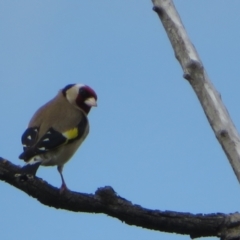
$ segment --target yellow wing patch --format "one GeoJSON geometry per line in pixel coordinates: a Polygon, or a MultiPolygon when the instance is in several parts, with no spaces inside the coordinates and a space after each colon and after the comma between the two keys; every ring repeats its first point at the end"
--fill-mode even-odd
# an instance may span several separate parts
{"type": "Polygon", "coordinates": [[[71,129],[67,131],[62,134],[64,136],[69,140],[70,140],[74,139],[78,137],[78,128],[75,128],[71,129]]]}

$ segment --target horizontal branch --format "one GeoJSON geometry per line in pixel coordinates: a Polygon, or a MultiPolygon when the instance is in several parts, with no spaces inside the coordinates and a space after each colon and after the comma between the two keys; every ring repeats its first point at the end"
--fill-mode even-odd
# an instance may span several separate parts
{"type": "Polygon", "coordinates": [[[15,175],[20,172],[20,168],[7,160],[0,158],[0,180],[4,181],[21,190],[36,199],[43,204],[52,207],[59,209],[63,209],[75,212],[100,213],[103,213],[116,218],[130,225],[133,225],[149,229],[172,233],[185,234],[189,235],[192,237],[215,236],[226,235],[229,229],[238,229],[240,225],[240,214],[236,213],[227,215],[222,213],[212,214],[198,214],[182,213],[170,211],[150,210],[134,204],[116,194],[112,187],[106,187],[100,188],[93,194],[89,194],[67,191],[60,193],[59,189],[52,186],[40,178],[34,177],[26,181],[23,181],[15,175]]]}
{"type": "Polygon", "coordinates": [[[229,161],[239,182],[240,182],[240,138],[236,129],[222,101],[219,93],[215,89],[213,85],[210,81],[196,50],[189,38],[178,14],[171,0],[152,0],[154,6],[153,8],[157,13],[164,27],[173,48],[176,57],[182,67],[184,74],[184,78],[188,80],[196,94],[200,102],[208,120],[229,161]]]}

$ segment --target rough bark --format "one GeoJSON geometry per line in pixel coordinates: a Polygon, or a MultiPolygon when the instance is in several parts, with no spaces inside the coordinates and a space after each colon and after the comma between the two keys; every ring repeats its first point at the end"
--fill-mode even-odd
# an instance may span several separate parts
{"type": "Polygon", "coordinates": [[[133,204],[129,201],[121,197],[109,186],[97,189],[96,194],[89,194],[67,191],[60,193],[59,189],[52,186],[46,182],[39,178],[35,177],[27,180],[23,180],[15,175],[20,172],[20,168],[7,160],[0,158],[0,180],[4,181],[26,193],[45,205],[59,209],[63,209],[75,212],[103,213],[109,216],[114,217],[129,225],[133,225],[148,229],[172,233],[185,234],[193,238],[211,236],[222,237],[222,239],[234,239],[232,236],[236,236],[236,232],[238,234],[240,227],[240,214],[236,213],[227,215],[222,213],[212,214],[200,214],[182,213],[170,211],[151,210],[144,208],[139,205],[133,204]],[[231,236],[230,238],[224,238],[227,236],[231,236]]]}
{"type": "Polygon", "coordinates": [[[196,94],[201,104],[207,118],[230,163],[239,182],[240,182],[240,140],[239,135],[222,101],[219,93],[215,89],[213,85],[210,81],[196,50],[189,38],[178,14],[171,0],[152,0],[154,6],[152,10],[156,11],[161,21],[171,43],[176,57],[180,64],[184,72],[184,78],[188,80],[196,94]]]}

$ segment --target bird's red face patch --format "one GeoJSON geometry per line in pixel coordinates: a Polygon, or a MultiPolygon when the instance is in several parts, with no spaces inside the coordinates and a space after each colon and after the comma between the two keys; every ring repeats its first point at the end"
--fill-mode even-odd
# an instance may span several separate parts
{"type": "Polygon", "coordinates": [[[88,86],[83,86],[85,87],[81,87],[79,90],[79,94],[82,88],[84,93],[85,92],[84,94],[86,94],[84,95],[88,97],[86,98],[92,97],[96,100],[97,100],[97,96],[94,90],[88,86]]]}
{"type": "Polygon", "coordinates": [[[81,86],[79,89],[78,95],[76,99],[76,103],[79,108],[82,108],[87,114],[90,110],[91,108],[92,107],[85,104],[85,100],[89,99],[90,98],[95,98],[93,99],[97,100],[97,95],[93,89],[88,86],[81,86]]]}

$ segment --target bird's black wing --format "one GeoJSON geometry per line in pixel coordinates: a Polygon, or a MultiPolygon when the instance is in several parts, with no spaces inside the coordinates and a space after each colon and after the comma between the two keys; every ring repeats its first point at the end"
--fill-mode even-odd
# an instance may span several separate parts
{"type": "Polygon", "coordinates": [[[22,136],[23,152],[24,153],[20,154],[19,158],[25,160],[23,161],[27,161],[33,157],[37,155],[45,153],[49,151],[65,144],[69,144],[79,139],[83,136],[88,125],[88,121],[86,116],[84,114],[81,120],[77,126],[68,130],[64,132],[60,132],[51,127],[48,130],[39,140],[36,144],[35,144],[38,133],[39,128],[35,127],[27,129],[22,136]]]}

